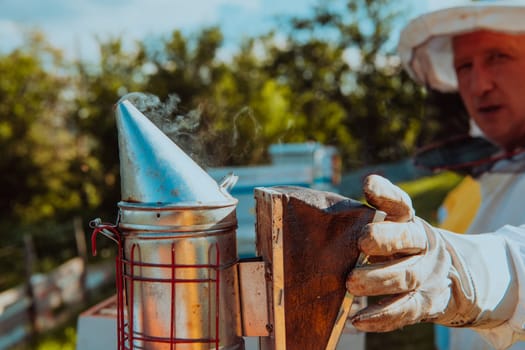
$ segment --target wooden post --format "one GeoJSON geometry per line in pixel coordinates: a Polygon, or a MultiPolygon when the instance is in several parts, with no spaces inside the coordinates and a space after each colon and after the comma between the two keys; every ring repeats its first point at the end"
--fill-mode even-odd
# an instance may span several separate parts
{"type": "Polygon", "coordinates": [[[31,235],[25,233],[24,238],[24,251],[25,267],[26,293],[29,299],[28,314],[30,322],[30,329],[29,331],[30,339],[34,339],[34,335],[36,334],[38,325],[37,326],[38,317],[37,313],[33,287],[32,285],[31,278],[34,272],[34,267],[37,260],[33,240],[31,235]]]}
{"type": "Polygon", "coordinates": [[[82,295],[82,302],[87,302],[89,296],[89,292],[87,286],[87,269],[88,255],[85,234],[82,224],[82,220],[80,216],[75,216],[73,222],[77,251],[83,263],[82,266],[82,270],[80,276],[80,288],[82,295]]]}
{"type": "Polygon", "coordinates": [[[255,189],[256,209],[256,242],[257,252],[266,264],[269,325],[270,335],[261,339],[261,350],[325,350],[332,330],[336,322],[340,307],[346,292],[345,283],[347,275],[356,263],[359,255],[357,241],[362,228],[374,219],[375,210],[361,203],[333,193],[298,187],[273,187],[255,189]]]}

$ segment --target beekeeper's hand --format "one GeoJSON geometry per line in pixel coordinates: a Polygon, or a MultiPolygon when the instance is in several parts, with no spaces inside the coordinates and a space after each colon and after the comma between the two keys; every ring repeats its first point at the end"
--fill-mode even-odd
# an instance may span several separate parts
{"type": "Polygon", "coordinates": [[[427,321],[455,327],[494,327],[506,321],[512,314],[517,302],[517,289],[514,268],[508,256],[508,247],[503,239],[494,234],[472,235],[460,235],[435,228],[416,216],[409,197],[405,192],[384,178],[372,174],[365,180],[364,191],[366,199],[371,205],[387,214],[385,221],[367,225],[359,241],[359,250],[369,256],[369,264],[353,269],[347,280],[347,287],[350,293],[359,296],[388,296],[357,313],[351,318],[354,326],[363,331],[389,331],[422,321],[427,321]]]}

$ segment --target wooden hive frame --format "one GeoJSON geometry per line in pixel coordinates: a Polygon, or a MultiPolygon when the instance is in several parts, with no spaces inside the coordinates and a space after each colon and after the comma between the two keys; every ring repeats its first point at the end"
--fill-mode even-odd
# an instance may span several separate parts
{"type": "Polygon", "coordinates": [[[346,277],[358,258],[357,240],[363,227],[374,220],[377,211],[360,202],[336,194],[299,187],[282,186],[284,187],[259,188],[255,189],[256,209],[256,247],[265,264],[267,285],[269,330],[270,336],[261,338],[260,346],[261,350],[325,350],[346,292],[345,285],[346,277]]]}

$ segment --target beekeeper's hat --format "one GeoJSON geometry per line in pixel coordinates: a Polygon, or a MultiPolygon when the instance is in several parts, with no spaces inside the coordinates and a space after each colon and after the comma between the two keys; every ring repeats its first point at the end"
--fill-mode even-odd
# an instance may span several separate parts
{"type": "Polygon", "coordinates": [[[445,92],[452,92],[457,90],[457,81],[453,66],[453,58],[451,38],[456,35],[481,29],[512,33],[525,33],[525,0],[501,1],[490,1],[468,2],[464,5],[435,11],[416,18],[409,23],[401,33],[398,49],[402,64],[414,80],[429,87],[445,92]]]}

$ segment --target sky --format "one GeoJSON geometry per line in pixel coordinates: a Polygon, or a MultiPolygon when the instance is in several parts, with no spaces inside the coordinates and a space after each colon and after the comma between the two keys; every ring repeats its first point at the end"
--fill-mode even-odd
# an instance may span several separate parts
{"type": "MultiPolygon", "coordinates": [[[[227,44],[234,45],[240,42],[243,37],[261,34],[276,26],[276,15],[306,14],[318,0],[0,0],[0,53],[8,52],[22,42],[22,33],[30,29],[37,29],[43,32],[48,40],[56,47],[62,49],[68,58],[88,60],[97,58],[97,38],[103,41],[111,37],[123,37],[129,46],[135,41],[168,34],[177,28],[186,33],[194,32],[205,26],[219,25],[224,33],[227,44]]],[[[459,3],[465,0],[403,0],[413,8],[412,16],[425,11],[459,3]]]]}

